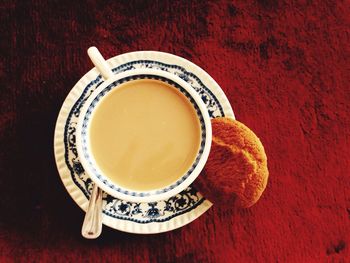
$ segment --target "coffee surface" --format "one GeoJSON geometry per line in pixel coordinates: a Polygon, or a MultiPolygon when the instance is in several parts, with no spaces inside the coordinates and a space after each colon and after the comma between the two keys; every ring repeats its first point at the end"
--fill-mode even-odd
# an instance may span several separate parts
{"type": "Polygon", "coordinates": [[[93,156],[100,170],[115,183],[130,190],[147,191],[162,188],[175,182],[188,171],[195,159],[199,149],[201,128],[197,115],[193,106],[183,94],[169,84],[158,80],[145,79],[126,82],[108,93],[98,104],[92,116],[89,132],[90,144],[93,156]]]}

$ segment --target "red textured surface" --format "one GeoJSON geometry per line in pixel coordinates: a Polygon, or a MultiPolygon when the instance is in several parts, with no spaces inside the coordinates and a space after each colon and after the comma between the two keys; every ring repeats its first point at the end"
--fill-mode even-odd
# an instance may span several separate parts
{"type": "Polygon", "coordinates": [[[349,21],[349,1],[284,1],[270,0],[229,2],[223,1],[144,1],[131,0],[120,3],[113,1],[18,1],[0,2],[0,172],[0,262],[106,261],[135,262],[350,262],[350,228],[350,156],[349,21]],[[270,176],[267,188],[260,201],[249,210],[238,209],[231,203],[218,205],[194,222],[180,229],[168,233],[146,236],[132,235],[105,228],[100,239],[92,241],[83,240],[80,235],[83,213],[74,203],[64,189],[56,170],[52,149],[54,125],[60,107],[66,95],[78,79],[92,67],[85,50],[95,44],[107,58],[125,52],[139,50],[161,50],[185,57],[205,69],[222,87],[232,104],[238,119],[254,130],[263,142],[267,153],[270,176]]]}

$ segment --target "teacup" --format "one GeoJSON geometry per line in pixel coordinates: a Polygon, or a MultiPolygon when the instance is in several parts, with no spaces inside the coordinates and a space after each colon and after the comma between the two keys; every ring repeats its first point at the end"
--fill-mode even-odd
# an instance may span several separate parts
{"type": "Polygon", "coordinates": [[[109,194],[120,199],[135,202],[152,202],[169,198],[182,191],[192,183],[202,170],[209,155],[212,134],[210,118],[206,106],[192,86],[176,75],[157,69],[136,69],[123,72],[114,75],[100,55],[96,57],[94,53],[89,55],[106,80],[94,90],[84,104],[78,121],[76,137],[78,154],[84,169],[96,185],[109,194]]]}

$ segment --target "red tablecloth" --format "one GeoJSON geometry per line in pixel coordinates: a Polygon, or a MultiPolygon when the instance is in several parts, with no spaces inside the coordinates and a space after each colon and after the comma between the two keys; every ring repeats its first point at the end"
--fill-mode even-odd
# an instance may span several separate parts
{"type": "Polygon", "coordinates": [[[131,262],[350,262],[350,228],[350,156],[349,21],[349,3],[345,1],[279,1],[275,0],[245,1],[146,1],[139,0],[117,1],[18,1],[0,2],[0,175],[0,262],[52,262],[56,261],[131,262]],[[205,69],[221,86],[227,95],[238,119],[253,129],[261,139],[267,152],[270,177],[267,188],[260,201],[252,208],[243,211],[229,204],[215,206],[193,223],[175,231],[154,235],[132,235],[105,228],[99,240],[87,241],[80,236],[83,213],[68,195],[59,178],[53,157],[53,133],[57,114],[64,99],[71,88],[92,66],[85,52],[92,45],[97,45],[106,58],[125,52],[139,50],[160,50],[185,57],[205,69]]]}

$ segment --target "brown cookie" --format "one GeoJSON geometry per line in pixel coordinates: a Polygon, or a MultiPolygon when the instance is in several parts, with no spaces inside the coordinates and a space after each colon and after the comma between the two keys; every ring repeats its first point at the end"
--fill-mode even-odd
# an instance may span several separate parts
{"type": "Polygon", "coordinates": [[[262,144],[258,137],[246,126],[238,121],[228,118],[214,118],[212,122],[213,137],[211,151],[205,167],[202,173],[196,181],[199,190],[213,202],[225,202],[236,196],[239,204],[243,207],[249,207],[256,203],[260,197],[266,186],[268,178],[267,158],[262,144]]]}

